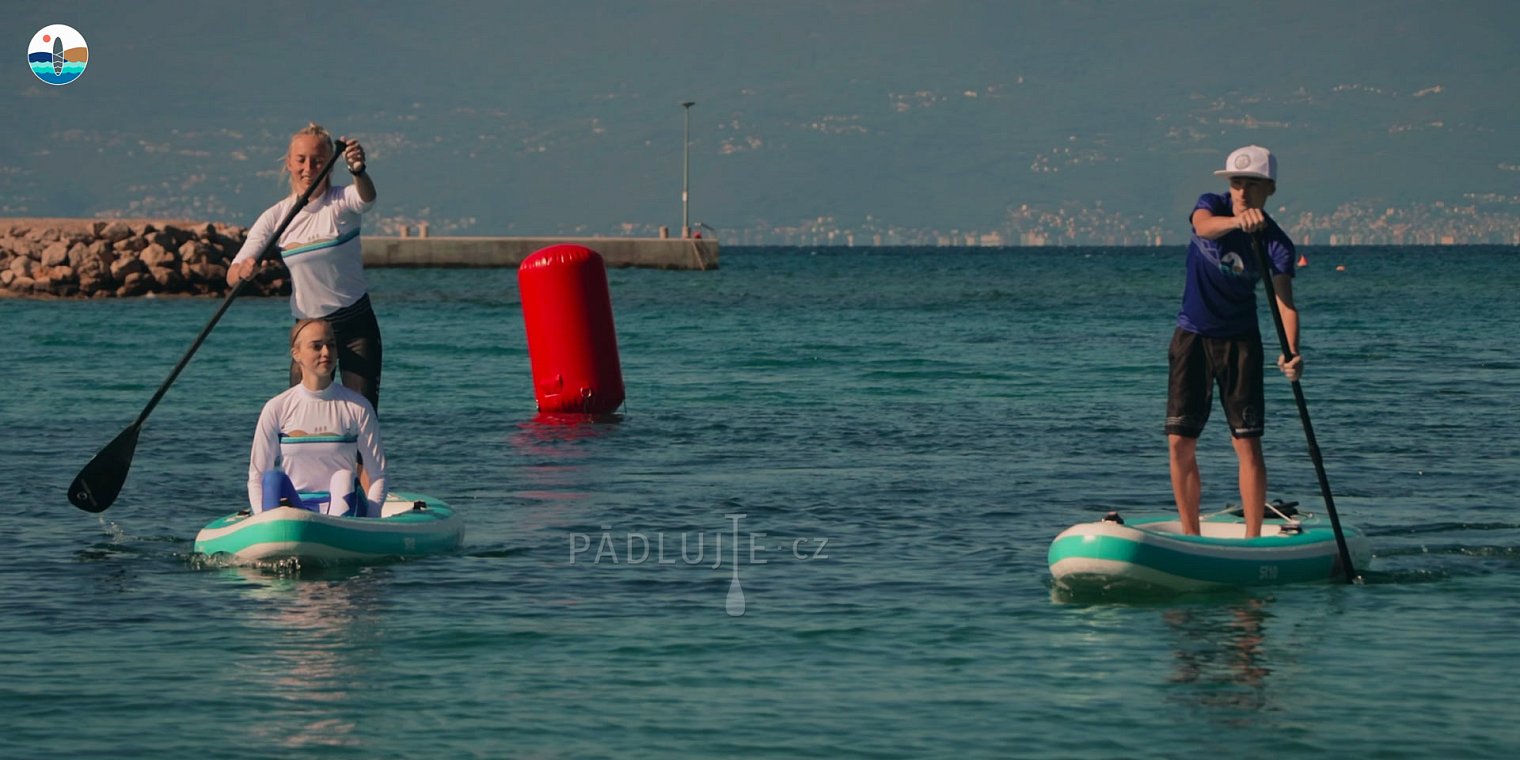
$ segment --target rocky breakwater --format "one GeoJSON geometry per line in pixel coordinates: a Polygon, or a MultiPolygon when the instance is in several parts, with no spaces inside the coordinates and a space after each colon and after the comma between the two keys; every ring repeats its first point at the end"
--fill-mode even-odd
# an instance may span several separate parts
{"type": "MultiPolygon", "coordinates": [[[[228,265],[247,237],[245,228],[214,223],[147,220],[11,220],[0,220],[0,295],[41,298],[93,298],[159,295],[224,295],[229,288],[225,280],[228,265]]],[[[289,294],[289,275],[281,263],[267,264],[244,291],[248,296],[289,294]]]]}

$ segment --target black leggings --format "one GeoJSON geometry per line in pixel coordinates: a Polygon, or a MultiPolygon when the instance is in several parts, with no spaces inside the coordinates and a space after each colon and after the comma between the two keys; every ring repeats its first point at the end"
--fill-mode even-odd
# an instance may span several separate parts
{"type": "MultiPolygon", "coordinates": [[[[381,376],[382,344],[378,323],[371,307],[369,298],[366,294],[361,300],[324,317],[331,324],[337,344],[337,370],[341,373],[342,384],[366,397],[378,412],[381,376]]],[[[290,374],[291,386],[299,384],[302,376],[299,366],[292,360],[290,374]]]]}

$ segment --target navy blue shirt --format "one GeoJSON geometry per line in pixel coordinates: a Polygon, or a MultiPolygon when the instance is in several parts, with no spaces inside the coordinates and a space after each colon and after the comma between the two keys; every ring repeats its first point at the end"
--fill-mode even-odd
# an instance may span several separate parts
{"type": "MultiPolygon", "coordinates": [[[[1251,235],[1235,229],[1215,240],[1207,240],[1194,233],[1188,248],[1184,294],[1177,322],[1181,329],[1204,336],[1226,338],[1259,333],[1255,301],[1255,287],[1261,276],[1258,261],[1251,245],[1251,235]]],[[[1274,273],[1294,275],[1296,255],[1294,244],[1275,222],[1268,217],[1266,227],[1261,233],[1274,273]]],[[[1199,199],[1193,210],[1206,209],[1215,216],[1233,217],[1233,207],[1228,195],[1205,193],[1199,199]]]]}

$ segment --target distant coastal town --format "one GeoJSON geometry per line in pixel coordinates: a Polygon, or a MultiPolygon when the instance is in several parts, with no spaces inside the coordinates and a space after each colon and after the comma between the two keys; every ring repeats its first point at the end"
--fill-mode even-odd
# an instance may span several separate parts
{"type": "MultiPolygon", "coordinates": [[[[856,222],[828,214],[790,223],[759,221],[743,226],[693,222],[694,236],[715,238],[729,246],[789,246],[868,247],[895,246],[942,247],[1165,246],[1186,243],[1186,216],[1163,219],[1108,210],[1101,202],[1091,206],[1076,204],[1024,204],[1008,210],[999,224],[982,229],[919,227],[897,224],[869,215],[856,222]]],[[[1520,246],[1520,196],[1475,195],[1458,203],[1435,202],[1396,207],[1364,201],[1349,202],[1328,213],[1279,209],[1272,213],[1298,244],[1321,246],[1380,245],[1493,245],[1520,246]]],[[[667,225],[626,221],[607,230],[588,225],[542,232],[547,236],[657,238],[680,233],[667,225]]],[[[478,235],[479,219],[432,219],[434,234],[447,236],[478,235]]],[[[426,225],[418,218],[382,215],[376,222],[383,235],[426,225]]]]}
{"type": "MultiPolygon", "coordinates": [[[[1161,246],[1186,244],[1188,232],[1185,213],[1161,217],[1114,210],[1103,203],[1023,203],[1005,210],[1002,216],[977,227],[915,226],[868,214],[861,218],[826,214],[798,220],[754,220],[732,224],[722,219],[692,219],[691,237],[714,239],[726,246],[914,247],[968,247],[1161,246]]],[[[1349,201],[1328,212],[1281,208],[1270,211],[1299,245],[1326,246],[1371,245],[1418,245],[1441,246],[1484,245],[1520,246],[1520,195],[1472,194],[1455,202],[1436,201],[1395,206],[1366,200],[1349,201]]],[[[364,232],[380,237],[418,235],[438,237],[514,236],[552,238],[681,238],[678,215],[669,220],[539,227],[524,218],[507,230],[494,229],[473,216],[447,217],[430,208],[399,213],[376,213],[364,232]]],[[[231,224],[244,217],[220,203],[204,205],[178,193],[170,196],[147,196],[122,209],[103,210],[86,216],[95,219],[161,218],[166,219],[199,219],[231,224]]],[[[33,216],[24,205],[0,203],[0,216],[33,216]]]]}
{"type": "MultiPolygon", "coordinates": [[[[792,225],[755,225],[747,228],[718,230],[727,245],[909,246],[970,247],[1041,246],[1156,246],[1186,243],[1185,218],[1162,220],[1107,211],[1100,206],[1036,206],[1031,204],[1010,210],[1000,226],[984,230],[898,227],[870,217],[858,224],[847,224],[827,215],[792,225]]],[[[1520,197],[1473,197],[1458,205],[1439,202],[1396,208],[1364,202],[1346,203],[1330,213],[1278,213],[1274,216],[1301,245],[1520,245],[1520,197]]]]}

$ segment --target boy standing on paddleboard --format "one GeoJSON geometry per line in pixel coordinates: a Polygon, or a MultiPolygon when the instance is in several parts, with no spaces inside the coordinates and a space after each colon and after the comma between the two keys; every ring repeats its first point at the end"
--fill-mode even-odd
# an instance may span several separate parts
{"type": "Polygon", "coordinates": [[[1205,193],[1199,197],[1191,216],[1193,232],[1187,255],[1183,300],[1169,351],[1169,376],[1166,431],[1168,437],[1171,481],[1184,533],[1198,535],[1201,481],[1196,455],[1197,440],[1210,414],[1213,390],[1217,383],[1239,463],[1239,489],[1249,537],[1260,536],[1267,490],[1267,476],[1261,445],[1264,419],[1263,350],[1256,309],[1255,288],[1261,273],[1252,237],[1266,250],[1272,269],[1272,280],[1293,357],[1291,362],[1279,355],[1278,366],[1294,382],[1302,372],[1297,314],[1292,291],[1296,248],[1286,234],[1264,211],[1264,203],[1276,190],[1277,160],[1266,148],[1253,145],[1237,149],[1227,157],[1225,169],[1213,173],[1229,179],[1228,194],[1205,193]]]}

